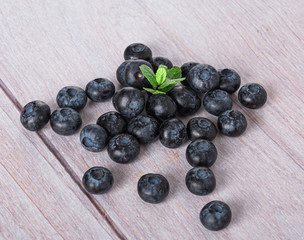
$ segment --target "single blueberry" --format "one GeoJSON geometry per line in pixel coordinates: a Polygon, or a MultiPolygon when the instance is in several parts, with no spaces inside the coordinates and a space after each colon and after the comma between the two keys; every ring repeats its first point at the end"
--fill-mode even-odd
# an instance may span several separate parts
{"type": "Polygon", "coordinates": [[[50,119],[51,126],[52,128],[57,134],[66,136],[71,135],[77,132],[81,126],[82,122],[81,116],[80,116],[78,112],[71,108],[59,108],[52,113],[50,119]]]}
{"type": "Polygon", "coordinates": [[[126,65],[132,61],[133,60],[126,60],[128,61],[124,61],[118,68],[116,72],[116,77],[118,81],[123,87],[127,87],[129,86],[126,80],[125,75],[125,71],[126,65]]]}
{"type": "Polygon", "coordinates": [[[131,44],[125,49],[124,54],[124,59],[127,60],[132,59],[130,60],[143,59],[149,61],[152,57],[152,53],[151,49],[147,46],[141,43],[134,43],[132,44],[131,44]]]}
{"type": "Polygon", "coordinates": [[[115,87],[113,83],[110,80],[102,78],[98,78],[89,82],[86,86],[86,90],[85,90],[88,97],[90,99],[95,102],[102,102],[109,99],[114,95],[115,91],[115,87]]]}
{"type": "Polygon", "coordinates": [[[108,135],[105,129],[100,126],[96,124],[89,124],[82,129],[80,135],[80,141],[82,145],[86,150],[94,152],[99,152],[103,150],[106,146],[108,141],[108,135]]]}
{"type": "Polygon", "coordinates": [[[228,226],[231,220],[232,216],[231,210],[229,206],[225,203],[220,201],[212,201],[208,203],[202,208],[202,209],[200,213],[200,219],[203,226],[210,230],[215,231],[221,230],[228,226]]]}
{"type": "Polygon", "coordinates": [[[161,143],[166,147],[171,148],[176,148],[182,145],[186,137],[186,128],[182,121],[178,119],[174,118],[174,119],[167,120],[162,123],[160,127],[160,134],[159,138],[161,143]]]}
{"type": "Polygon", "coordinates": [[[129,134],[120,134],[115,136],[111,139],[110,140],[108,144],[108,153],[111,159],[116,162],[124,164],[133,161],[138,155],[140,151],[140,145],[137,139],[133,136],[129,134]]]}
{"type": "Polygon", "coordinates": [[[82,183],[84,187],[89,193],[94,194],[103,194],[109,191],[113,185],[114,181],[114,179],[112,174],[107,168],[101,167],[93,167],[88,170],[84,174],[82,179],[82,183]]]}
{"type": "Polygon", "coordinates": [[[197,139],[189,144],[186,150],[186,158],[189,164],[194,167],[210,167],[213,165],[217,158],[217,150],[213,143],[207,140],[203,139],[197,139]]]}
{"type": "MultiPolygon", "coordinates": [[[[194,62],[186,62],[188,63],[184,63],[181,67],[182,75],[183,78],[186,78],[189,71],[195,66],[199,64],[200,63],[194,62]]],[[[180,83],[186,86],[189,86],[188,82],[185,80],[180,83]]]]}
{"type": "Polygon", "coordinates": [[[200,117],[196,117],[191,119],[190,119],[187,125],[187,132],[188,138],[192,141],[196,140],[197,139],[205,139],[210,141],[214,140],[217,134],[217,129],[214,123],[208,119],[206,118],[200,117]]]}
{"type": "Polygon", "coordinates": [[[140,178],[138,182],[137,189],[138,193],[142,200],[149,203],[156,204],[162,202],[167,196],[169,192],[169,183],[165,177],[159,174],[154,174],[150,173],[144,175],[140,178]]]}
{"type": "Polygon", "coordinates": [[[27,103],[23,108],[20,115],[20,120],[23,126],[28,130],[32,131],[36,131],[42,129],[48,122],[50,118],[50,108],[45,102],[38,100],[27,103]]]}
{"type": "Polygon", "coordinates": [[[157,71],[159,66],[162,65],[167,66],[168,69],[172,68],[173,66],[172,62],[167,58],[163,57],[153,57],[151,61],[151,64],[153,68],[154,72],[156,72],[157,71]]]}
{"type": "Polygon", "coordinates": [[[218,88],[227,92],[230,94],[234,93],[239,88],[241,83],[241,79],[239,75],[235,70],[231,69],[220,69],[219,71],[218,69],[219,77],[219,84],[218,88]]]}
{"type": "Polygon", "coordinates": [[[233,105],[233,101],[229,94],[228,93],[224,91],[219,89],[214,89],[216,90],[211,90],[206,93],[203,100],[203,104],[207,112],[216,116],[218,116],[222,113],[226,111],[231,109],[233,105]]]}
{"type": "Polygon", "coordinates": [[[231,137],[235,137],[239,136],[243,133],[244,133],[247,127],[247,121],[244,115],[240,112],[236,110],[227,110],[219,116],[218,121],[218,128],[221,133],[227,136],[231,137]]]}
{"type": "Polygon", "coordinates": [[[77,111],[79,111],[84,108],[87,102],[87,97],[86,93],[82,88],[73,86],[69,86],[62,88],[58,93],[56,98],[58,106],[61,108],[66,107],[72,108],[77,111]]]}
{"type": "Polygon", "coordinates": [[[200,167],[196,167],[191,169],[190,169],[187,174],[185,179],[186,185],[189,191],[194,194],[197,195],[206,195],[210,193],[214,190],[216,185],[216,181],[215,177],[213,173],[209,168],[200,167]]]}
{"type": "Polygon", "coordinates": [[[161,121],[163,121],[175,117],[177,109],[177,107],[174,101],[168,96],[166,95],[156,94],[154,95],[150,95],[147,101],[146,108],[147,113],[161,121]]]}
{"type": "Polygon", "coordinates": [[[113,111],[111,111],[103,114],[98,118],[96,123],[105,129],[110,137],[123,133],[125,133],[127,129],[127,122],[122,115],[117,112],[113,111]]]}
{"type": "Polygon", "coordinates": [[[249,83],[251,84],[247,84],[241,87],[238,94],[238,98],[241,104],[246,107],[252,109],[256,109],[261,107],[266,103],[267,97],[267,93],[264,88],[260,85],[256,83],[249,83]]]}

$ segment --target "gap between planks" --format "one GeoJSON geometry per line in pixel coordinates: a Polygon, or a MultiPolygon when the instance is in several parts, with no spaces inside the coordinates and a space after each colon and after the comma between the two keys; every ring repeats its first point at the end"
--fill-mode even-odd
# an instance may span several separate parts
{"type": "MultiPolygon", "coordinates": [[[[113,230],[120,240],[127,240],[127,238],[114,222],[110,216],[109,216],[105,210],[93,196],[86,192],[86,190],[84,189],[80,180],[77,176],[76,174],[68,163],[51,142],[45,134],[40,131],[37,131],[36,133],[49,150],[52,153],[72,179],[80,189],[90,201],[97,210],[106,221],[113,230]]],[[[22,106],[18,100],[2,80],[0,77],[0,87],[6,95],[18,110],[20,112],[21,112],[23,107],[22,106]]]]}

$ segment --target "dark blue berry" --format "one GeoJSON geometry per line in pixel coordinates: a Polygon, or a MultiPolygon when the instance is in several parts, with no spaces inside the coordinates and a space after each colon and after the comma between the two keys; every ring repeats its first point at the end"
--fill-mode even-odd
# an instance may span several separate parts
{"type": "Polygon", "coordinates": [[[105,113],[98,118],[97,123],[99,125],[105,129],[110,137],[112,137],[118,134],[125,133],[127,129],[127,122],[122,115],[117,112],[113,111],[111,111],[105,113]]]}
{"type": "Polygon", "coordinates": [[[125,49],[124,54],[124,59],[127,60],[131,59],[132,60],[140,59],[149,60],[152,58],[152,53],[151,49],[147,46],[141,43],[134,43],[132,44],[131,44],[125,49]]]}
{"type": "Polygon", "coordinates": [[[147,116],[139,115],[136,117],[131,119],[129,123],[128,124],[128,132],[137,138],[141,144],[146,144],[151,142],[155,140],[157,137],[159,133],[159,125],[158,121],[154,118],[150,116],[147,116]]]}
{"type": "Polygon", "coordinates": [[[163,57],[153,57],[151,61],[151,64],[153,68],[154,72],[156,72],[157,71],[159,66],[162,65],[167,66],[168,69],[172,68],[173,66],[172,62],[167,58],[163,57]]]}
{"type": "Polygon", "coordinates": [[[256,109],[261,107],[266,103],[267,97],[267,93],[264,88],[260,85],[256,83],[249,83],[251,84],[247,84],[241,87],[238,94],[238,98],[241,104],[246,107],[252,109],[256,109]]]}
{"type": "Polygon", "coordinates": [[[105,101],[109,99],[114,95],[115,91],[115,87],[113,83],[110,80],[102,78],[98,78],[89,82],[86,86],[86,90],[85,90],[88,97],[90,99],[95,102],[101,102],[105,101]]]}
{"type": "Polygon", "coordinates": [[[52,113],[50,119],[51,126],[54,131],[58,134],[66,136],[71,135],[77,132],[81,126],[82,122],[82,120],[78,112],[71,108],[59,108],[52,113]]]}
{"type": "Polygon", "coordinates": [[[244,115],[240,112],[236,110],[228,110],[221,114],[218,119],[218,128],[221,133],[227,136],[231,137],[235,137],[239,136],[243,133],[244,133],[247,127],[247,121],[244,115]]]}
{"type": "Polygon", "coordinates": [[[62,88],[59,92],[58,92],[56,100],[57,100],[57,103],[60,108],[67,107],[72,108],[77,111],[79,111],[84,108],[87,102],[87,97],[86,93],[82,88],[73,86],[70,86],[62,88]]]}
{"type": "Polygon", "coordinates": [[[133,161],[138,155],[140,151],[140,145],[137,139],[133,136],[129,134],[120,134],[115,136],[111,139],[110,140],[108,144],[108,153],[111,159],[116,162],[124,164],[133,161]]]}
{"type": "Polygon", "coordinates": [[[196,117],[191,119],[190,119],[187,125],[187,132],[188,138],[192,141],[196,140],[197,139],[205,139],[210,141],[214,140],[217,134],[217,129],[214,123],[208,119],[206,118],[200,117],[196,117]]]}
{"type": "Polygon", "coordinates": [[[86,150],[94,152],[99,152],[103,150],[106,146],[108,141],[108,135],[105,129],[100,126],[96,124],[91,124],[86,126],[81,130],[80,137],[80,141],[82,145],[86,150]]]}
{"type": "Polygon", "coordinates": [[[150,173],[144,175],[140,178],[138,182],[137,189],[138,193],[142,200],[149,203],[156,204],[162,202],[167,196],[169,192],[169,183],[165,177],[159,174],[154,174],[150,173]]]}
{"type": "Polygon", "coordinates": [[[210,193],[214,190],[216,185],[216,181],[215,177],[213,173],[209,168],[200,167],[196,167],[191,169],[190,169],[187,174],[185,179],[186,185],[189,191],[194,194],[197,195],[206,195],[210,193]]]}
{"type": "Polygon", "coordinates": [[[204,93],[210,90],[217,88],[219,84],[219,77],[218,73],[215,68],[211,66],[206,64],[202,65],[203,64],[199,64],[191,68],[191,69],[187,75],[186,80],[191,88],[196,92],[199,93],[204,93]]]}
{"type": "Polygon", "coordinates": [[[88,170],[84,174],[82,179],[82,183],[84,187],[89,193],[94,194],[103,194],[109,191],[113,185],[114,181],[114,179],[112,174],[107,168],[101,167],[93,167],[88,170]]]}
{"type": "Polygon", "coordinates": [[[221,230],[228,226],[231,220],[232,216],[231,210],[229,206],[225,203],[220,201],[212,201],[208,203],[202,208],[202,209],[200,213],[200,219],[203,226],[210,230],[215,231],[221,230]]]}
{"type": "Polygon", "coordinates": [[[144,94],[139,90],[131,87],[127,87],[121,89],[115,93],[112,100],[114,105],[115,109],[125,117],[128,118],[132,118],[138,115],[144,110],[145,104],[145,99],[144,94]]]}
{"type": "Polygon", "coordinates": [[[218,70],[220,82],[218,88],[229,93],[230,94],[234,93],[239,88],[241,83],[241,79],[239,75],[235,70],[231,69],[220,69],[222,70],[218,70]]]}
{"type": "Polygon", "coordinates": [[[178,119],[174,118],[174,119],[167,120],[162,123],[160,127],[160,134],[159,138],[161,143],[166,147],[171,148],[176,148],[180,146],[184,141],[186,137],[186,128],[182,121],[178,119]]]}
{"type": "MultiPolygon", "coordinates": [[[[182,77],[186,78],[187,76],[187,75],[191,69],[195,66],[199,64],[200,63],[194,62],[186,62],[188,63],[184,63],[181,67],[182,75],[182,77]]],[[[185,82],[187,81],[184,81],[181,83],[185,82]]]]}
{"type": "Polygon", "coordinates": [[[28,130],[32,131],[36,131],[41,129],[46,125],[50,118],[50,108],[47,104],[42,101],[37,100],[29,103],[24,106],[21,112],[20,119],[21,122],[24,127],[28,130]]]}
{"type": "Polygon", "coordinates": [[[186,157],[189,164],[194,167],[208,167],[208,168],[212,166],[216,160],[217,156],[217,150],[213,143],[207,140],[203,139],[197,139],[189,144],[186,150],[186,157]]]}
{"type": "Polygon", "coordinates": [[[168,94],[174,101],[176,103],[177,107],[177,113],[181,116],[186,116],[191,115],[195,113],[200,109],[201,105],[201,100],[199,96],[189,87],[180,85],[173,88],[168,94]]]}
{"type": "Polygon", "coordinates": [[[219,89],[215,89],[215,90],[208,91],[205,95],[203,100],[203,104],[207,112],[216,116],[218,116],[222,113],[226,111],[231,109],[233,105],[233,101],[229,94],[228,93],[224,91],[219,89]]]}
{"type": "Polygon", "coordinates": [[[154,95],[150,95],[147,102],[146,109],[147,113],[161,121],[163,121],[175,117],[177,109],[177,107],[174,101],[169,96],[165,95],[156,94],[154,95]]]}
{"type": "Polygon", "coordinates": [[[124,61],[118,68],[116,72],[116,77],[118,81],[123,87],[127,87],[128,85],[128,84],[125,77],[125,69],[126,65],[132,61],[133,60],[126,60],[128,61],[124,61]]]}

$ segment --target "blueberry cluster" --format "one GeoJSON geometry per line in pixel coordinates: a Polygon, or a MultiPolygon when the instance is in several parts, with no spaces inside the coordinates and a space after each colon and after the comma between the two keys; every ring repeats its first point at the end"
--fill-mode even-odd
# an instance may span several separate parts
{"type": "MultiPolygon", "coordinates": [[[[152,50],[142,43],[133,43],[126,48],[124,54],[125,61],[119,66],[116,72],[116,77],[122,88],[115,92],[115,85],[110,81],[103,78],[98,78],[89,82],[84,90],[75,86],[65,87],[59,91],[56,99],[59,107],[51,114],[50,107],[45,103],[39,100],[28,103],[22,110],[20,120],[25,128],[32,131],[41,130],[50,119],[51,128],[58,134],[66,136],[74,134],[79,130],[82,124],[82,120],[79,112],[87,105],[87,98],[94,102],[103,102],[112,98],[113,107],[117,110],[104,113],[97,120],[96,124],[90,124],[83,127],[80,133],[80,142],[85,149],[92,152],[99,152],[106,148],[110,159],[117,163],[126,164],[138,158],[141,144],[148,144],[159,138],[162,145],[168,148],[176,148],[182,145],[187,138],[191,141],[186,150],[186,159],[193,168],[188,171],[185,178],[186,185],[190,192],[200,196],[210,194],[216,187],[215,175],[210,168],[216,161],[218,154],[216,146],[211,142],[216,138],[218,131],[222,134],[231,137],[236,137],[244,133],[247,127],[247,122],[245,116],[237,110],[232,110],[233,104],[231,94],[237,91],[241,84],[241,79],[238,73],[231,69],[225,69],[217,70],[212,66],[195,62],[188,62],[182,65],[180,69],[174,66],[169,59],[162,57],[152,57],[152,50]],[[186,126],[178,117],[190,116],[198,112],[202,105],[211,114],[218,117],[217,126],[209,119],[201,117],[195,117],[189,120],[186,126]],[[173,79],[173,76],[178,76],[178,70],[181,78],[173,79]],[[158,74],[160,68],[163,75],[158,74]],[[147,71],[142,71],[144,65],[147,71]],[[153,77],[154,84],[150,83],[153,77]]],[[[137,190],[140,198],[146,202],[155,204],[163,201],[169,193],[169,182],[163,175],[153,173],[149,173],[142,176],[138,181],[137,190]]],[[[220,201],[212,201],[205,205],[200,213],[200,220],[207,229],[216,231],[224,228],[229,225],[231,218],[231,211],[228,205],[220,201]]],[[[93,167],[86,171],[82,179],[83,187],[92,194],[102,194],[108,192],[114,183],[114,178],[111,172],[103,167],[93,167]]],[[[244,85],[239,91],[238,98],[243,106],[253,109],[263,106],[267,98],[267,93],[261,85],[254,83],[244,85]]]]}

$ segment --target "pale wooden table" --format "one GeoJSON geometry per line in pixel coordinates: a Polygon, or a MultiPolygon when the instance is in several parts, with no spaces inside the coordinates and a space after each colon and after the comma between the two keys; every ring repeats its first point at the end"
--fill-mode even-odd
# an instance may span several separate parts
{"type": "MultiPolygon", "coordinates": [[[[9,239],[184,239],[304,239],[304,133],[304,74],[304,2],[296,0],[264,1],[104,1],[97,0],[87,1],[70,0],[58,1],[29,1],[3,0],[1,4],[0,39],[1,46],[0,81],[0,125],[0,152],[1,156],[0,175],[0,239],[9,239]],[[79,144],[79,134],[69,137],[58,136],[48,126],[36,134],[25,130],[19,122],[20,109],[28,102],[37,99],[47,102],[52,110],[56,109],[55,97],[59,89],[68,85],[76,85],[84,88],[87,82],[98,77],[110,78],[118,87],[115,75],[116,69],[123,60],[123,52],[126,46],[133,42],[143,42],[150,46],[155,56],[167,56],[176,66],[188,61],[196,61],[210,64],[217,68],[231,67],[237,70],[242,78],[242,83],[255,82],[261,83],[268,91],[268,103],[260,110],[250,110],[240,106],[234,94],[234,108],[244,112],[248,120],[249,126],[245,134],[238,138],[217,137],[214,142],[218,149],[219,157],[212,169],[217,176],[217,188],[211,195],[200,197],[189,193],[184,183],[185,174],[190,168],[185,159],[186,143],[180,149],[166,149],[158,142],[142,148],[139,158],[129,165],[118,165],[111,161],[105,151],[98,153],[87,152],[79,144]],[[137,195],[136,186],[139,176],[149,172],[163,173],[168,179],[171,186],[169,197],[163,203],[156,205],[145,204],[137,195]],[[210,232],[200,224],[199,213],[204,204],[215,199],[223,200],[231,206],[233,218],[229,228],[219,232],[210,232]],[[88,168],[97,165],[105,166],[113,172],[116,184],[108,194],[97,196],[87,195],[81,187],[81,177],[88,168]]],[[[101,105],[90,102],[82,114],[84,124],[93,123],[102,113],[114,109],[110,101],[101,105]]],[[[202,109],[197,115],[217,120],[202,109]]]]}

